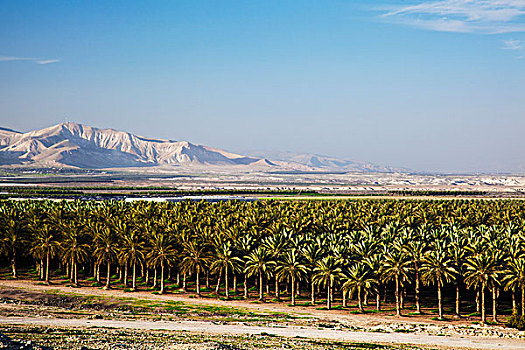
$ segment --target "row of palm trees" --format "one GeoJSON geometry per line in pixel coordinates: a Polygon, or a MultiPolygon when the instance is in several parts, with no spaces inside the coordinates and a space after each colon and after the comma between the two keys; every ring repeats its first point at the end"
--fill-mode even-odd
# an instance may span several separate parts
{"type": "Polygon", "coordinates": [[[279,300],[284,286],[294,306],[301,291],[308,291],[310,303],[314,305],[319,294],[326,299],[326,308],[331,309],[336,294],[341,297],[343,308],[355,297],[362,312],[370,298],[375,297],[375,306],[379,310],[387,295],[394,294],[397,315],[401,315],[407,296],[412,295],[416,313],[422,313],[421,290],[430,286],[435,289],[439,319],[444,317],[443,290],[455,289],[455,315],[461,315],[463,294],[473,292],[476,299],[472,300],[484,323],[487,319],[486,304],[487,293],[491,293],[493,322],[497,320],[498,301],[510,296],[513,313],[525,315],[525,238],[523,220],[525,205],[519,201],[365,201],[245,202],[234,201],[217,203],[198,202],[164,203],[9,201],[0,202],[0,248],[10,263],[14,279],[18,273],[17,263],[22,258],[32,258],[37,264],[42,279],[50,283],[50,267],[59,264],[66,272],[74,285],[79,285],[79,269],[90,272],[99,283],[105,275],[105,288],[110,288],[112,272],[118,271],[124,284],[136,291],[138,274],[164,294],[166,275],[175,276],[185,291],[190,278],[195,281],[195,293],[200,295],[203,278],[208,288],[212,281],[216,284],[215,292],[218,297],[223,284],[226,298],[238,287],[238,278],[243,278],[243,296],[248,299],[251,286],[257,287],[260,301],[268,294],[279,300]]]}

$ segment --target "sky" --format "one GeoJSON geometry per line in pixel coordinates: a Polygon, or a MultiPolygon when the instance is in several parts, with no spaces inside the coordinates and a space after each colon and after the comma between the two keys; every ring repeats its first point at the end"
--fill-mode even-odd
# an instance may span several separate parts
{"type": "Polygon", "coordinates": [[[454,172],[525,172],[525,0],[377,0],[284,0],[92,1],[2,0],[0,4],[0,126],[27,132],[67,121],[123,130],[150,137],[189,141],[238,152],[253,150],[284,151],[325,154],[421,171],[454,172]]]}

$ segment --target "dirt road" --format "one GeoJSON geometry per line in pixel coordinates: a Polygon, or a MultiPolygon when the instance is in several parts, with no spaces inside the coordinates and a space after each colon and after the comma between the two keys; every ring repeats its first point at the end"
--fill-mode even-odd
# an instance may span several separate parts
{"type": "MultiPolygon", "coordinates": [[[[393,332],[373,332],[369,327],[360,331],[344,329],[317,328],[317,326],[308,326],[284,324],[268,325],[250,325],[239,323],[229,323],[200,320],[196,321],[190,320],[173,321],[86,319],[80,318],[18,317],[0,317],[0,324],[9,325],[36,325],[54,327],[104,327],[153,330],[169,330],[199,332],[214,334],[248,335],[266,333],[284,337],[302,337],[310,339],[322,339],[357,342],[396,344],[410,344],[446,348],[495,349],[525,350],[525,339],[504,338],[458,334],[437,335],[438,333],[429,334],[425,332],[403,333],[393,332]]],[[[126,293],[120,290],[104,290],[96,288],[72,288],[59,285],[46,286],[37,284],[33,281],[15,280],[1,280],[0,286],[19,289],[46,292],[53,290],[63,293],[73,293],[81,295],[97,295],[118,298],[126,297],[147,300],[161,300],[182,301],[192,304],[238,307],[260,312],[280,312],[327,320],[343,320],[359,326],[368,326],[377,324],[412,323],[443,326],[448,324],[429,320],[421,317],[399,318],[394,316],[364,315],[356,315],[340,310],[319,310],[309,307],[289,307],[282,303],[255,303],[244,301],[226,301],[208,298],[191,298],[186,295],[171,294],[165,295],[157,295],[145,292],[126,293]]],[[[453,323],[457,326],[464,323],[460,321],[453,323]]]]}
{"type": "Polygon", "coordinates": [[[11,325],[27,325],[53,327],[75,327],[120,328],[150,330],[165,330],[198,332],[216,334],[233,334],[237,335],[268,334],[285,337],[299,337],[315,339],[323,339],[354,342],[391,344],[409,344],[447,348],[490,349],[525,350],[525,340],[469,337],[436,336],[421,334],[386,333],[358,332],[343,330],[322,329],[306,327],[287,326],[283,327],[255,326],[247,326],[240,324],[217,324],[213,322],[201,321],[185,321],[169,322],[107,320],[65,319],[33,318],[29,317],[0,317],[0,324],[11,325]]]}

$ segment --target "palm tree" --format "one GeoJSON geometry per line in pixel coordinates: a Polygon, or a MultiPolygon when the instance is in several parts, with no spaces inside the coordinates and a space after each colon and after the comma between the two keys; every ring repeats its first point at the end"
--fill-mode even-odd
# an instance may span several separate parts
{"type": "Polygon", "coordinates": [[[228,285],[229,277],[228,279],[230,269],[233,272],[238,271],[243,262],[241,259],[235,256],[232,247],[231,242],[227,241],[221,244],[216,248],[214,260],[210,266],[212,271],[221,273],[223,270],[225,273],[225,290],[226,298],[229,298],[229,283],[228,285]]]}
{"type": "MultiPolygon", "coordinates": [[[[269,236],[264,240],[263,245],[267,251],[271,252],[272,260],[276,262],[280,260],[282,254],[288,247],[290,243],[290,234],[286,231],[281,229],[280,225],[276,225],[271,229],[273,234],[269,236]]],[[[275,284],[275,296],[278,300],[280,298],[279,291],[279,281],[278,274],[274,272],[275,284]]]]}
{"type": "Polygon", "coordinates": [[[311,304],[315,306],[315,284],[313,276],[313,272],[315,268],[316,264],[323,256],[323,252],[320,246],[316,242],[311,240],[306,243],[302,249],[302,253],[306,262],[309,272],[311,300],[311,304]]]}
{"type": "Polygon", "coordinates": [[[315,283],[324,287],[327,288],[327,309],[331,309],[331,305],[333,289],[334,284],[343,276],[342,270],[337,262],[334,257],[328,256],[317,262],[314,272],[313,278],[315,283]]]}
{"type": "Polygon", "coordinates": [[[468,250],[467,248],[468,244],[468,240],[463,235],[464,230],[453,232],[452,240],[448,246],[448,253],[453,261],[456,270],[458,274],[454,281],[456,289],[456,301],[455,310],[456,316],[460,317],[460,306],[461,302],[460,293],[460,285],[463,280],[464,266],[467,256],[468,250]]]}
{"type": "Polygon", "coordinates": [[[376,286],[377,281],[372,272],[369,266],[363,263],[358,263],[350,268],[344,277],[345,281],[342,287],[344,291],[345,290],[353,292],[353,291],[357,291],[358,301],[358,305],[360,312],[364,312],[362,300],[362,291],[369,290],[376,286]]]}
{"type": "Polygon", "coordinates": [[[381,252],[379,252],[366,259],[364,263],[367,264],[372,273],[375,280],[376,304],[376,308],[378,312],[380,309],[380,289],[382,282],[383,268],[384,254],[381,252]]]}
{"type": "Polygon", "coordinates": [[[404,281],[408,280],[411,272],[411,267],[410,269],[411,262],[407,255],[400,250],[394,250],[387,253],[384,264],[383,269],[383,277],[386,281],[395,280],[396,311],[397,316],[401,316],[400,308],[400,286],[404,281]]]}
{"type": "Polygon", "coordinates": [[[20,248],[22,248],[24,244],[24,232],[22,226],[23,221],[22,216],[22,211],[16,208],[2,207],[0,210],[0,251],[9,257],[11,264],[13,278],[18,278],[17,263],[17,256],[20,248]]]}
{"type": "MultiPolygon", "coordinates": [[[[131,235],[132,227],[128,223],[129,218],[128,213],[124,212],[119,215],[111,218],[108,223],[112,231],[115,242],[116,244],[120,239],[120,241],[125,237],[131,235]]],[[[121,257],[117,261],[120,265],[124,267],[124,277],[123,275],[124,284],[127,288],[128,282],[128,259],[125,259],[126,255],[118,254],[118,249],[116,249],[118,257],[121,257]]]]}
{"type": "Polygon", "coordinates": [[[246,258],[246,265],[245,272],[249,276],[253,275],[258,274],[259,280],[259,299],[261,302],[264,298],[263,293],[263,280],[264,274],[276,263],[271,259],[271,255],[264,247],[260,246],[250,253],[246,258]]]}
{"type": "Polygon", "coordinates": [[[486,321],[485,296],[485,288],[489,287],[493,280],[497,280],[498,271],[497,262],[493,255],[488,252],[477,255],[468,259],[466,263],[467,268],[465,281],[468,287],[473,287],[480,288],[481,298],[481,319],[484,324],[486,321]]]}
{"type": "Polygon", "coordinates": [[[56,240],[56,235],[51,226],[45,223],[41,223],[37,226],[32,226],[31,230],[35,233],[33,240],[33,244],[32,251],[36,251],[41,252],[42,256],[46,261],[45,266],[45,270],[44,279],[46,283],[50,284],[50,277],[49,273],[50,269],[50,259],[54,257],[57,252],[59,248],[59,243],[57,239],[56,240]]]}
{"type": "Polygon", "coordinates": [[[277,275],[280,280],[284,280],[290,278],[291,282],[291,291],[292,305],[295,306],[296,304],[295,295],[296,297],[295,285],[296,287],[296,281],[300,281],[307,273],[307,269],[306,265],[302,261],[301,256],[297,250],[298,249],[292,249],[289,251],[285,252],[283,258],[278,262],[277,271],[277,275]]]}
{"type": "Polygon", "coordinates": [[[150,233],[149,246],[150,244],[148,255],[147,253],[147,258],[151,265],[155,267],[160,266],[161,272],[161,284],[159,293],[163,295],[165,288],[164,277],[164,273],[165,267],[170,266],[176,261],[177,252],[173,245],[171,240],[166,233],[153,229],[150,233]]]}
{"type": "Polygon", "coordinates": [[[141,263],[144,259],[145,244],[141,236],[141,229],[135,229],[133,230],[127,230],[121,238],[121,246],[119,250],[119,260],[123,261],[127,265],[128,261],[132,267],[132,286],[131,290],[134,291],[136,290],[136,269],[137,263],[141,263]]]}
{"type": "Polygon", "coordinates": [[[242,257],[243,262],[243,266],[242,270],[244,277],[243,287],[244,289],[244,299],[248,299],[249,295],[248,290],[248,286],[247,275],[245,271],[247,262],[246,257],[252,249],[254,244],[253,239],[247,231],[246,234],[238,239],[237,244],[237,249],[242,257]]]}
{"type": "Polygon", "coordinates": [[[441,247],[437,246],[432,250],[427,252],[423,258],[422,262],[421,271],[422,275],[421,276],[423,283],[428,285],[433,284],[437,284],[438,302],[438,314],[439,319],[443,319],[442,292],[442,288],[444,284],[454,280],[454,275],[458,273],[456,269],[454,268],[452,259],[447,255],[445,250],[441,247]]]}
{"type": "Polygon", "coordinates": [[[116,260],[118,252],[116,240],[116,236],[113,230],[109,229],[111,228],[100,223],[96,223],[91,225],[90,226],[90,230],[96,233],[95,240],[96,247],[94,253],[95,258],[97,259],[97,263],[100,264],[105,263],[107,268],[106,280],[106,284],[103,289],[109,289],[111,280],[111,264],[116,260]]]}
{"type": "Polygon", "coordinates": [[[415,276],[414,274],[415,288],[415,293],[416,313],[421,314],[420,297],[420,269],[423,258],[427,248],[427,244],[419,238],[415,238],[408,241],[403,247],[413,265],[415,276]]]}
{"type": "Polygon", "coordinates": [[[210,258],[206,250],[204,245],[199,243],[195,241],[190,241],[183,244],[183,252],[184,256],[181,262],[181,266],[184,271],[192,272],[196,274],[196,292],[200,297],[200,273],[205,270],[209,263],[210,258]]]}
{"type": "Polygon", "coordinates": [[[84,225],[76,220],[72,220],[63,224],[64,233],[63,234],[64,238],[61,244],[62,259],[64,263],[71,264],[71,281],[75,286],[79,287],[78,278],[78,272],[77,265],[87,260],[90,248],[88,244],[84,242],[84,225]]]}
{"type": "MultiPolygon", "coordinates": [[[[523,257],[515,259],[510,259],[507,263],[507,268],[504,273],[503,281],[505,284],[505,290],[515,290],[519,288],[521,291],[521,314],[525,316],[525,259],[523,257]]],[[[517,314],[517,310],[513,309],[513,313],[517,314]]]]}

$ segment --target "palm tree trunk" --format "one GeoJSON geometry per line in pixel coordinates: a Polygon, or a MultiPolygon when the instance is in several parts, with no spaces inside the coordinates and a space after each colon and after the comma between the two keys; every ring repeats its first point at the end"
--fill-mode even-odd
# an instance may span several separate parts
{"type": "Polygon", "coordinates": [[[362,300],[361,295],[362,293],[361,286],[358,286],[357,292],[358,296],[358,305],[360,312],[364,312],[362,300]]]}
{"type": "Polygon", "coordinates": [[[401,286],[400,289],[400,307],[403,311],[404,310],[405,292],[405,288],[401,286]]]}
{"type": "Polygon", "coordinates": [[[217,297],[219,297],[220,285],[222,273],[223,272],[219,270],[219,276],[218,274],[217,284],[215,290],[215,295],[216,293],[217,297]]]}
{"type": "Polygon", "coordinates": [[[124,286],[127,287],[128,285],[128,264],[129,263],[125,262],[124,273],[124,286]]]}
{"type": "Polygon", "coordinates": [[[493,322],[497,322],[497,288],[494,286],[492,289],[493,308],[492,312],[493,314],[493,322]]]}
{"type": "Polygon", "coordinates": [[[248,293],[247,276],[245,272],[244,277],[244,298],[247,299],[248,299],[248,293]]]}
{"type": "Polygon", "coordinates": [[[50,255],[49,250],[46,254],[46,270],[45,279],[46,283],[50,284],[49,269],[50,259],[50,255]]]}
{"type": "Polygon", "coordinates": [[[74,270],[74,285],[78,287],[78,275],[77,266],[77,262],[75,261],[73,266],[74,270]]]}
{"type": "Polygon", "coordinates": [[[315,284],[312,279],[311,284],[311,304],[314,305],[315,305],[315,284]]]}
{"type": "Polygon", "coordinates": [[[376,294],[376,310],[379,311],[380,311],[381,308],[380,301],[381,298],[380,297],[379,288],[376,294]]]}
{"type": "Polygon", "coordinates": [[[133,269],[132,286],[132,291],[135,291],[136,289],[136,263],[134,260],[133,265],[133,269]]]}
{"type": "Polygon", "coordinates": [[[456,314],[459,318],[460,314],[460,301],[461,303],[460,294],[460,287],[459,283],[456,283],[456,314]]]}
{"type": "Polygon", "coordinates": [[[164,292],[164,261],[161,261],[161,282],[160,280],[161,285],[160,290],[160,294],[163,294],[164,292]]]}
{"type": "Polygon", "coordinates": [[[522,316],[525,316],[525,285],[522,285],[521,288],[521,302],[522,316]]]}
{"type": "Polygon", "coordinates": [[[111,274],[111,266],[110,262],[107,262],[107,271],[106,280],[106,284],[104,288],[106,290],[110,288],[111,274]]]}
{"type": "Polygon", "coordinates": [[[13,246],[12,251],[12,257],[11,262],[12,268],[13,278],[17,279],[18,276],[17,275],[16,257],[16,250],[13,246]]]}
{"type": "Polygon", "coordinates": [[[364,298],[363,302],[364,306],[368,306],[368,290],[365,289],[364,294],[364,298]]]}
{"type": "Polygon", "coordinates": [[[262,272],[263,271],[259,270],[259,300],[262,301],[263,299],[263,279],[262,272]]]}
{"type": "Polygon", "coordinates": [[[415,273],[415,297],[416,309],[416,313],[421,314],[420,297],[420,289],[419,272],[417,267],[416,266],[415,273]]]}
{"type": "Polygon", "coordinates": [[[331,283],[329,283],[331,282],[327,283],[327,309],[330,310],[331,308],[331,283]]]}
{"type": "Polygon", "coordinates": [[[235,293],[236,294],[238,290],[237,287],[237,275],[235,272],[233,275],[233,290],[235,293]]]}
{"type": "Polygon", "coordinates": [[[187,292],[187,274],[185,271],[183,274],[183,284],[182,288],[184,292],[187,292]]]}
{"type": "Polygon", "coordinates": [[[196,289],[197,295],[201,296],[200,291],[200,273],[199,269],[197,269],[196,274],[196,289]]]}
{"type": "Polygon", "coordinates": [[[157,268],[155,265],[154,270],[154,275],[153,288],[156,288],[157,286],[157,280],[158,282],[157,273],[157,268]]]}
{"type": "Polygon", "coordinates": [[[438,300],[438,313],[440,321],[442,318],[443,320],[443,315],[442,298],[441,284],[438,280],[438,300]]]}
{"type": "MultiPolygon", "coordinates": [[[[294,306],[296,305],[295,296],[295,276],[292,275],[291,278],[292,282],[291,286],[292,296],[292,305],[294,306]]],[[[278,289],[277,287],[276,292],[278,289]]]]}
{"type": "Polygon", "coordinates": [[[279,289],[279,283],[277,273],[275,273],[275,296],[277,300],[280,300],[279,289]]]}
{"type": "Polygon", "coordinates": [[[225,290],[226,298],[229,299],[229,294],[228,277],[228,267],[226,264],[225,271],[225,290]]]}
{"type": "Polygon", "coordinates": [[[396,296],[396,312],[397,316],[401,316],[400,307],[399,289],[399,280],[397,276],[396,275],[395,282],[396,288],[395,292],[396,296]]]}
{"type": "Polygon", "coordinates": [[[511,294],[512,298],[512,313],[513,315],[517,315],[518,313],[518,308],[516,298],[516,294],[515,290],[512,290],[511,294]]]}
{"type": "Polygon", "coordinates": [[[44,259],[42,258],[40,259],[39,270],[39,276],[40,280],[44,280],[44,259]]]}
{"type": "Polygon", "coordinates": [[[100,264],[97,263],[96,266],[96,279],[97,283],[100,283],[101,282],[100,275],[100,264]]]}
{"type": "Polygon", "coordinates": [[[482,284],[481,291],[481,319],[482,323],[484,323],[486,322],[486,318],[485,301],[485,294],[484,292],[485,286],[486,285],[482,284]]]}
{"type": "Polygon", "coordinates": [[[349,292],[345,289],[342,289],[342,306],[346,308],[347,306],[347,292],[349,292]]]}
{"type": "Polygon", "coordinates": [[[479,313],[481,313],[480,296],[480,288],[477,288],[476,297],[476,311],[479,313]]]}
{"type": "MultiPolygon", "coordinates": [[[[206,288],[210,288],[210,285],[209,272],[207,268],[206,273],[206,288]]],[[[179,278],[178,276],[177,278],[179,278]]],[[[178,282],[177,283],[178,285],[178,282]]]]}

